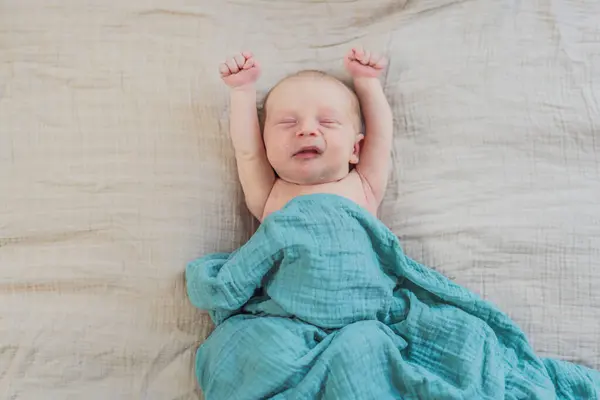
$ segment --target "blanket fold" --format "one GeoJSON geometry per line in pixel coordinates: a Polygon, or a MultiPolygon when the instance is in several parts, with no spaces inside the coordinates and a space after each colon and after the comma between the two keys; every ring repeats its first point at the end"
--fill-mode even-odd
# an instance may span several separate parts
{"type": "Polygon", "coordinates": [[[219,253],[206,256],[189,263],[186,272],[188,295],[195,306],[209,311],[217,328],[197,351],[196,372],[200,385],[207,399],[513,399],[598,399],[600,395],[600,372],[570,363],[537,357],[520,329],[493,305],[405,255],[395,235],[378,220],[352,201],[336,195],[316,194],[294,198],[281,210],[269,216],[246,244],[231,254],[219,253]]]}

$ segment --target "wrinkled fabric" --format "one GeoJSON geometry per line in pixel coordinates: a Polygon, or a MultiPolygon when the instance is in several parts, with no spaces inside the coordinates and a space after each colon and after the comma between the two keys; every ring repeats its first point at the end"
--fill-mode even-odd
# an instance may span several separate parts
{"type": "Polygon", "coordinates": [[[349,48],[360,45],[387,56],[389,63],[382,83],[396,121],[388,188],[379,216],[400,237],[406,253],[493,302],[521,327],[538,355],[563,359],[600,369],[600,41],[599,0],[340,0],[336,1],[184,0],[0,0],[0,400],[105,399],[202,400],[193,369],[196,349],[215,328],[208,315],[189,304],[183,278],[186,262],[211,252],[232,250],[245,243],[257,227],[245,206],[229,132],[229,94],[218,73],[218,63],[240,51],[251,50],[263,67],[257,86],[259,103],[280,78],[304,69],[319,69],[348,80],[342,60],[349,48]]]}
{"type": "Polygon", "coordinates": [[[211,254],[189,263],[186,273],[188,296],[195,306],[209,311],[217,328],[198,350],[196,364],[197,379],[207,399],[467,399],[597,399],[600,393],[600,373],[571,363],[537,357],[522,331],[503,313],[493,305],[434,271],[408,258],[403,252],[396,236],[381,222],[350,200],[334,195],[318,194],[295,198],[281,210],[269,216],[246,244],[233,253],[211,254]]]}

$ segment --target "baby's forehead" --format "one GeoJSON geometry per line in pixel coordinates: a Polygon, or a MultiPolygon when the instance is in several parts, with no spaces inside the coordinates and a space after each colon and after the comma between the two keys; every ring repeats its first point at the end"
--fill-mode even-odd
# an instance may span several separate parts
{"type": "Polygon", "coordinates": [[[309,73],[299,74],[290,76],[285,78],[278,82],[272,91],[277,91],[277,89],[288,89],[301,90],[302,88],[319,89],[325,91],[335,92],[341,94],[350,95],[350,90],[340,81],[334,77],[325,74],[320,75],[309,73]]]}
{"type": "Polygon", "coordinates": [[[283,79],[272,89],[268,96],[267,100],[273,97],[276,101],[268,102],[269,107],[277,105],[282,106],[286,103],[294,103],[298,101],[301,94],[319,92],[313,98],[315,102],[321,102],[328,103],[328,106],[332,108],[347,107],[349,104],[353,109],[357,102],[356,95],[345,84],[334,77],[323,73],[313,73],[311,71],[304,73],[300,73],[283,79]]]}

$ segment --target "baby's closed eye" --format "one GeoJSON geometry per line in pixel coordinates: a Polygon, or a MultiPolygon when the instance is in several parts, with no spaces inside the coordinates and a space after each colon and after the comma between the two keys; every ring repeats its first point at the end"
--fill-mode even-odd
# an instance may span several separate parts
{"type": "Polygon", "coordinates": [[[321,118],[319,121],[320,124],[326,127],[335,127],[341,124],[340,123],[338,120],[331,118],[321,118]]]}
{"type": "Polygon", "coordinates": [[[278,124],[282,125],[291,126],[296,124],[297,122],[298,121],[294,118],[288,117],[284,118],[281,118],[283,119],[279,120],[278,124]]]}

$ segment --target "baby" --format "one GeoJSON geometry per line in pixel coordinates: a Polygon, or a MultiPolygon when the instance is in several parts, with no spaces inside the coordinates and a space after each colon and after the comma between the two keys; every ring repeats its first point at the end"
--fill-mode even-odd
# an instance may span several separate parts
{"type": "Polygon", "coordinates": [[[250,53],[242,53],[220,66],[223,79],[231,88],[231,132],[240,176],[249,209],[263,223],[245,244],[231,253],[209,253],[187,264],[186,285],[191,304],[208,311],[216,327],[196,353],[196,377],[206,399],[251,400],[262,399],[285,400],[308,399],[347,400],[386,399],[498,399],[510,398],[547,399],[560,395],[566,398],[597,398],[600,391],[600,373],[561,361],[537,357],[519,327],[493,305],[404,254],[396,235],[375,217],[386,186],[392,134],[392,117],[378,78],[385,65],[384,59],[360,49],[352,49],[345,58],[346,67],[353,77],[357,96],[337,79],[318,71],[302,71],[278,83],[265,100],[266,116],[262,138],[259,127],[254,84],[260,73],[259,66],[250,53]],[[363,112],[366,132],[361,132],[360,107],[363,112]]]}
{"type": "Polygon", "coordinates": [[[242,52],[220,65],[221,78],[230,88],[230,133],[234,148],[239,176],[249,211],[261,222],[270,214],[279,210],[292,199],[301,195],[320,193],[334,194],[348,198],[375,215],[383,197],[387,184],[393,128],[392,113],[378,78],[386,65],[385,57],[354,47],[344,58],[346,68],[353,78],[356,94],[336,78],[319,71],[302,71],[280,81],[269,93],[264,103],[264,131],[262,136],[256,108],[256,82],[260,74],[260,65],[250,52],[242,52]],[[361,110],[364,118],[365,133],[362,131],[361,110]]]}

